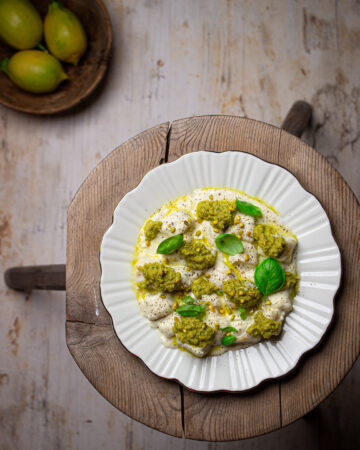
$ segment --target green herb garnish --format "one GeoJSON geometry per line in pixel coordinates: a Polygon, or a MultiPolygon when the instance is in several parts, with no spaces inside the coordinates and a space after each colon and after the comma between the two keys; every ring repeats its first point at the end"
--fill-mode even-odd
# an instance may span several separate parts
{"type": "Polygon", "coordinates": [[[221,344],[225,346],[226,346],[230,345],[236,341],[236,336],[234,335],[230,335],[228,336],[224,336],[221,341],[221,344]]]}
{"type": "Polygon", "coordinates": [[[282,288],[284,284],[285,280],[285,273],[280,263],[275,260],[271,258],[267,258],[258,265],[255,270],[254,279],[256,285],[263,295],[268,295],[282,288]]]}
{"type": "Polygon", "coordinates": [[[238,211],[244,214],[254,217],[261,217],[262,215],[262,211],[256,206],[250,203],[243,201],[239,201],[237,198],[236,203],[236,204],[238,211]]]}
{"type": "Polygon", "coordinates": [[[218,295],[221,296],[223,295],[223,292],[220,288],[217,292],[218,295]]]}
{"type": "Polygon", "coordinates": [[[215,240],[215,243],[218,249],[224,253],[231,255],[235,255],[239,253],[242,253],[244,249],[242,242],[238,237],[232,234],[228,234],[224,233],[217,236],[215,240]]]}
{"type": "Polygon", "coordinates": [[[181,234],[177,234],[179,235],[176,235],[166,239],[160,243],[157,249],[157,253],[163,254],[167,255],[172,253],[180,248],[183,242],[183,235],[181,234]]]}
{"type": "Polygon", "coordinates": [[[242,320],[245,320],[247,316],[246,317],[246,312],[245,308],[241,308],[240,306],[239,310],[240,316],[242,320]]]}
{"type": "Polygon", "coordinates": [[[193,317],[198,316],[202,313],[203,313],[205,308],[205,304],[200,305],[190,304],[186,304],[188,305],[183,305],[177,308],[176,312],[182,316],[187,317],[191,316],[193,317]]]}
{"type": "Polygon", "coordinates": [[[228,326],[224,328],[220,328],[220,330],[227,333],[230,332],[236,332],[239,331],[234,328],[235,327],[228,326]]]}
{"type": "Polygon", "coordinates": [[[187,304],[191,304],[194,303],[194,298],[193,298],[190,296],[185,296],[181,301],[187,304]]]}

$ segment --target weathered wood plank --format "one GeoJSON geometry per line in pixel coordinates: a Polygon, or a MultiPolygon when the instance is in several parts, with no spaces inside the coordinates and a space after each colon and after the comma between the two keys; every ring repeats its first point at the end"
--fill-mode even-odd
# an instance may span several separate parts
{"type": "Polygon", "coordinates": [[[335,300],[335,318],[333,323],[319,348],[303,360],[295,372],[281,382],[282,425],[286,425],[301,417],[316,406],[335,389],[354,363],[360,351],[360,306],[358,295],[360,288],[360,279],[358,275],[358,263],[360,259],[360,207],[353,193],[338,172],[334,170],[324,158],[301,141],[282,131],[280,145],[279,162],[294,173],[305,188],[314,194],[320,201],[328,214],[331,224],[333,233],[341,251],[343,271],[342,286],[335,300]]]}
{"type": "Polygon", "coordinates": [[[27,292],[27,293],[34,289],[59,290],[65,290],[66,276],[65,264],[61,264],[57,265],[16,267],[8,269],[7,270],[4,275],[4,279],[8,287],[15,290],[19,290],[27,292]]]}
{"type": "Polygon", "coordinates": [[[218,393],[211,395],[198,394],[184,389],[183,393],[184,399],[184,434],[186,438],[199,440],[218,441],[223,441],[243,439],[273,431],[281,427],[279,388],[277,382],[263,386],[249,393],[237,394],[218,393]]]}
{"type": "MultiPolygon", "coordinates": [[[[240,439],[268,432],[281,427],[279,388],[278,383],[271,383],[249,394],[235,394],[199,395],[184,388],[184,432],[186,437],[194,439],[222,441],[240,439]]],[[[278,163],[278,153],[281,133],[279,129],[266,124],[238,117],[205,116],[179,120],[174,122],[171,127],[169,145],[168,161],[172,161],[187,153],[202,150],[210,150],[220,152],[230,150],[240,150],[252,153],[274,163],[278,163]]]]}
{"type": "Polygon", "coordinates": [[[272,162],[278,163],[293,172],[303,184],[305,188],[317,195],[329,214],[335,236],[338,240],[346,266],[344,284],[337,310],[335,329],[320,351],[311,354],[304,358],[307,363],[281,382],[275,381],[264,387],[262,391],[254,391],[250,401],[244,396],[234,396],[220,395],[215,398],[203,396],[184,390],[184,413],[185,435],[190,438],[208,440],[211,433],[211,440],[231,440],[256,435],[292,422],[307,413],[332,392],[353,364],[360,351],[360,340],[356,337],[360,328],[360,306],[356,300],[359,287],[356,280],[357,266],[356,262],[359,258],[359,206],[353,194],[341,177],[323,157],[294,136],[269,126],[245,119],[213,116],[187,119],[176,121],[171,128],[168,160],[172,161],[186,153],[203,149],[218,151],[239,150],[247,151],[272,162]],[[351,214],[351,220],[344,226],[343,207],[351,214]],[[231,420],[234,416],[240,419],[235,423],[231,420]],[[279,399],[279,387],[282,393],[279,399]],[[312,376],[313,370],[317,377],[312,376]],[[325,176],[319,177],[319,172],[325,176]]]}
{"type": "Polygon", "coordinates": [[[235,116],[201,116],[182,119],[174,121],[171,127],[169,145],[168,162],[174,161],[184,154],[202,150],[208,150],[220,152],[231,150],[238,150],[250,152],[256,156],[265,157],[269,161],[273,163],[278,163],[278,150],[280,139],[280,129],[264,123],[235,116]]]}
{"type": "Polygon", "coordinates": [[[165,123],[139,134],[117,148],[94,169],[76,194],[68,209],[67,234],[67,257],[66,272],[67,308],[67,320],[100,324],[111,323],[110,317],[103,306],[100,299],[99,281],[101,272],[99,258],[99,249],[103,235],[112,222],[113,211],[123,196],[129,191],[136,187],[146,173],[161,162],[165,156],[167,135],[169,124],[165,123]]]}
{"type": "Polygon", "coordinates": [[[151,373],[139,359],[132,355],[122,346],[111,325],[97,325],[68,321],[66,323],[67,346],[81,370],[100,393],[116,407],[132,418],[142,423],[165,433],[179,437],[182,437],[181,412],[181,402],[179,386],[174,382],[164,380],[151,373]]]}
{"type": "Polygon", "coordinates": [[[162,162],[165,156],[169,123],[164,123],[134,137],[116,149],[96,167],[80,188],[70,206],[68,212],[66,283],[66,337],[69,349],[75,360],[85,375],[101,394],[122,411],[134,419],[177,437],[182,435],[180,390],[177,384],[163,381],[150,372],[142,363],[123,348],[114,331],[111,320],[101,300],[99,286],[101,271],[99,259],[99,250],[102,238],[106,230],[110,226],[114,209],[123,196],[137,185],[148,171],[162,162]]]}

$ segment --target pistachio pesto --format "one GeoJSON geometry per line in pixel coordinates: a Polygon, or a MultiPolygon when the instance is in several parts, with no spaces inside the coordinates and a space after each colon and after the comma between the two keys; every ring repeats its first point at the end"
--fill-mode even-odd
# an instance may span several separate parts
{"type": "Polygon", "coordinates": [[[254,323],[245,331],[252,336],[257,338],[262,337],[268,339],[271,337],[280,333],[282,326],[282,322],[270,319],[265,316],[263,312],[259,311],[254,316],[254,323]]]}
{"type": "Polygon", "coordinates": [[[236,203],[224,200],[205,200],[199,202],[196,210],[198,219],[202,220],[206,220],[210,222],[212,226],[216,229],[223,230],[227,228],[233,224],[234,219],[236,211],[236,203]]]}
{"type": "Polygon", "coordinates": [[[182,343],[186,343],[190,345],[195,346],[203,347],[213,341],[215,336],[216,330],[200,320],[196,318],[190,317],[184,317],[179,320],[174,322],[173,330],[176,336],[182,343]]]}
{"type": "Polygon", "coordinates": [[[223,292],[227,295],[228,299],[238,307],[242,307],[248,309],[256,307],[262,298],[261,292],[253,284],[248,281],[244,280],[240,280],[237,278],[233,278],[223,281],[223,292]]]}
{"type": "Polygon", "coordinates": [[[179,250],[180,254],[185,260],[187,266],[191,269],[198,270],[202,270],[211,268],[215,264],[216,258],[216,252],[211,250],[200,241],[195,239],[190,242],[186,242],[179,250]]]}
{"type": "Polygon", "coordinates": [[[153,221],[151,220],[146,223],[144,231],[146,240],[151,241],[156,238],[156,237],[161,229],[162,226],[162,222],[160,221],[153,221]]]}
{"type": "Polygon", "coordinates": [[[192,282],[191,286],[191,290],[194,295],[198,298],[200,298],[204,295],[209,295],[214,293],[218,291],[218,287],[206,278],[202,276],[192,282]]]}
{"type": "Polygon", "coordinates": [[[299,283],[296,263],[297,241],[290,229],[280,222],[278,215],[266,204],[239,191],[226,188],[205,188],[198,189],[183,197],[175,199],[163,205],[146,220],[140,230],[133,263],[133,279],[141,314],[147,318],[151,327],[157,329],[163,344],[170,348],[182,348],[199,357],[215,356],[225,352],[254,345],[263,339],[279,335],[286,316],[292,310],[292,299],[299,283]],[[285,281],[281,288],[270,295],[263,295],[255,284],[254,276],[256,268],[267,258],[272,258],[279,262],[285,273],[285,281]],[[242,243],[243,251],[226,253],[216,245],[216,238],[224,233],[235,237],[242,243]],[[157,252],[159,245],[181,235],[182,239],[171,252],[157,252]],[[248,207],[237,209],[237,200],[248,207]],[[261,214],[251,212],[260,210],[261,214]]]}
{"type": "Polygon", "coordinates": [[[295,289],[298,283],[299,279],[299,278],[297,275],[290,272],[285,272],[285,282],[281,290],[291,289],[295,289]]]}
{"type": "Polygon", "coordinates": [[[285,240],[283,236],[279,235],[275,227],[271,225],[258,224],[254,228],[254,232],[253,234],[255,242],[259,245],[266,256],[273,258],[277,258],[284,250],[286,245],[285,240]]]}
{"type": "Polygon", "coordinates": [[[177,272],[172,268],[156,262],[154,263],[148,263],[143,266],[138,268],[146,279],[140,283],[139,282],[139,287],[146,290],[150,292],[173,292],[182,289],[181,274],[177,272]]]}

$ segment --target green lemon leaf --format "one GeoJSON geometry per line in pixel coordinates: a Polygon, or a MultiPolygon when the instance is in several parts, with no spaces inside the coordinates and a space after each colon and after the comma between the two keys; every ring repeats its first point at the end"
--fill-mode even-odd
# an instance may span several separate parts
{"type": "Polygon", "coordinates": [[[157,249],[157,253],[163,254],[167,255],[172,253],[180,248],[183,242],[183,235],[181,234],[177,234],[179,235],[176,235],[166,239],[160,243],[157,249]]]}
{"type": "Polygon", "coordinates": [[[235,255],[239,253],[242,253],[244,249],[242,242],[238,237],[232,234],[228,234],[224,233],[217,236],[215,240],[215,243],[218,249],[224,253],[231,255],[235,255]]]}
{"type": "Polygon", "coordinates": [[[282,288],[284,284],[285,280],[285,273],[280,263],[275,260],[271,258],[268,258],[263,261],[256,267],[254,277],[255,283],[258,288],[263,295],[268,295],[282,288]]]}
{"type": "Polygon", "coordinates": [[[220,330],[227,333],[230,332],[236,332],[239,331],[234,328],[235,327],[228,326],[224,328],[220,328],[220,330]]]}
{"type": "Polygon", "coordinates": [[[187,305],[183,305],[177,308],[176,311],[179,314],[185,317],[192,316],[198,316],[203,312],[205,308],[205,304],[200,305],[188,304],[187,305]]]}
{"type": "Polygon", "coordinates": [[[245,320],[247,316],[246,317],[246,312],[245,308],[239,308],[239,310],[240,316],[242,320],[245,320]]]}
{"type": "Polygon", "coordinates": [[[241,201],[237,199],[236,204],[238,211],[244,214],[254,217],[261,217],[262,215],[262,211],[256,206],[250,203],[243,201],[241,201]]]}
{"type": "Polygon", "coordinates": [[[232,335],[228,335],[230,336],[224,336],[222,339],[221,344],[225,346],[227,346],[233,344],[236,340],[236,336],[232,335]]]}
{"type": "Polygon", "coordinates": [[[185,296],[181,301],[187,304],[195,303],[194,302],[194,298],[193,298],[190,296],[185,296]]]}
{"type": "Polygon", "coordinates": [[[3,59],[0,63],[0,71],[2,71],[6,73],[7,73],[8,69],[8,65],[10,60],[10,58],[7,58],[3,59]]]}

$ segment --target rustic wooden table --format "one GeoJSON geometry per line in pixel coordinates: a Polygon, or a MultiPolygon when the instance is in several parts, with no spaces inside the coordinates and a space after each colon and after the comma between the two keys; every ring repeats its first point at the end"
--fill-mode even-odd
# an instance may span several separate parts
{"type": "MultiPolygon", "coordinates": [[[[132,418],[170,435],[208,441],[236,440],[256,436],[285,426],[308,413],[334,390],[358,357],[360,350],[360,304],[357,299],[360,288],[357,264],[360,258],[360,207],[354,195],[339,173],[318,153],[290,134],[267,124],[233,116],[200,116],[162,124],[141,133],[120,146],[102,161],[83,183],[69,207],[68,216],[66,281],[66,342],[71,353],[82,371],[99,392],[115,406],[132,418]],[[341,250],[343,267],[343,283],[336,299],[336,319],[318,350],[308,354],[293,373],[279,380],[272,380],[246,394],[200,394],[192,392],[173,382],[166,381],[151,373],[142,362],[130,354],[119,342],[110,317],[101,300],[99,250],[104,233],[111,224],[114,209],[123,196],[137,185],[148,171],[160,164],[173,161],[185,154],[201,150],[221,152],[232,150],[245,151],[291,170],[306,189],[316,195],[326,210],[331,222],[333,234],[341,250]],[[343,208],[354,219],[344,223],[343,208]]],[[[9,286],[26,290],[60,288],[65,289],[59,280],[65,267],[57,266],[40,267],[10,268],[4,276],[9,286]]],[[[311,111],[307,104],[297,102],[288,115],[287,128],[301,132],[308,122],[311,111]],[[303,117],[296,110],[303,112],[303,117]]]]}
{"type": "MultiPolygon", "coordinates": [[[[79,185],[98,161],[120,142],[157,123],[197,114],[215,114],[220,113],[245,115],[278,125],[294,99],[302,97],[314,105],[314,123],[305,139],[325,156],[345,177],[356,194],[360,194],[359,121],[359,26],[360,8],[356,2],[289,2],[285,9],[282,2],[273,1],[256,3],[235,1],[219,2],[212,0],[194,2],[113,0],[107,2],[115,33],[113,62],[105,85],[93,103],[69,115],[40,119],[1,109],[2,142],[0,163],[1,197],[1,264],[4,269],[13,265],[65,262],[66,210],[79,185]]],[[[0,349],[0,431],[3,448],[114,448],[212,448],[233,449],[235,444],[209,444],[177,440],[155,432],[127,418],[101,399],[76,367],[66,349],[63,326],[65,313],[62,293],[33,292],[24,304],[23,295],[8,291],[0,280],[2,307],[0,326],[2,342],[0,349]]],[[[360,396],[354,370],[330,398],[305,420],[301,420],[283,430],[242,443],[242,448],[318,448],[357,448],[355,429],[360,396]]],[[[206,412],[206,405],[195,402],[189,412],[197,416],[196,406],[206,412]]],[[[308,368],[315,382],[320,381],[314,365],[308,368]]],[[[340,355],[333,354],[329,371],[340,355]]],[[[207,416],[218,437],[221,433],[207,416]]],[[[346,335],[351,339],[351,328],[346,335]]]]}

